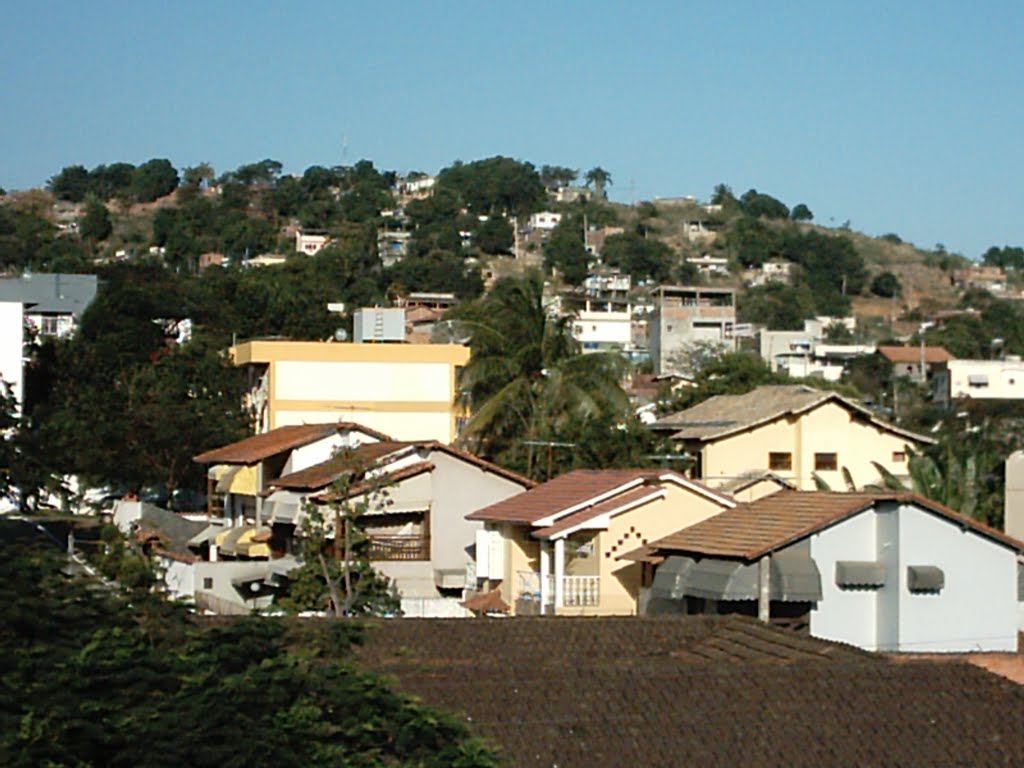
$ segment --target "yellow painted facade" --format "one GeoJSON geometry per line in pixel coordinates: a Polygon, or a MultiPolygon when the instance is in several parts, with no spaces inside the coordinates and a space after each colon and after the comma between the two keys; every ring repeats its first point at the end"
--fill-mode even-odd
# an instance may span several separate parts
{"type": "MultiPolygon", "coordinates": [[[[722,511],[724,507],[721,502],[670,482],[661,482],[666,496],[652,500],[614,516],[603,530],[582,530],[567,536],[564,574],[571,579],[579,577],[598,577],[596,605],[564,605],[555,607],[554,614],[568,616],[637,615],[642,571],[641,563],[618,559],[622,555],[640,548],[644,543],[663,537],[708,518],[722,511]]],[[[532,537],[529,526],[506,524],[488,526],[500,531],[504,541],[504,577],[500,586],[503,599],[511,605],[515,615],[523,574],[539,574],[542,541],[532,537]]],[[[554,543],[545,540],[543,544],[554,558],[554,543]]]]}
{"type": "Polygon", "coordinates": [[[835,491],[847,490],[841,470],[846,466],[858,488],[878,480],[879,474],[871,462],[877,462],[898,477],[907,475],[906,446],[916,444],[911,438],[854,416],[849,410],[834,402],[828,402],[799,416],[787,416],[751,429],[706,443],[700,449],[702,480],[714,487],[754,469],[768,470],[793,483],[799,490],[816,490],[815,473],[835,491]],[[769,455],[773,454],[790,454],[790,469],[771,465],[769,455]],[[816,468],[823,459],[827,461],[835,453],[835,469],[816,468]]]}
{"type": "Polygon", "coordinates": [[[281,341],[246,341],[230,349],[235,365],[250,367],[254,374],[250,396],[261,432],[293,424],[351,420],[403,440],[437,440],[449,444],[457,437],[457,419],[463,412],[455,406],[457,370],[469,361],[470,349],[458,344],[389,344],[281,341]]]}

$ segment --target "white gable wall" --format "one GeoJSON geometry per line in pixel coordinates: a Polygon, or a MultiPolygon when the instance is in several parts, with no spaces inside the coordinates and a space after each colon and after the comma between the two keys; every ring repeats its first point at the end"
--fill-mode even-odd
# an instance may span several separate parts
{"type": "Polygon", "coordinates": [[[899,515],[900,562],[899,572],[899,651],[1017,651],[1016,582],[1016,554],[1006,547],[912,505],[902,505],[899,515]],[[909,592],[907,588],[907,565],[937,565],[945,573],[945,587],[936,595],[909,592]]]}
{"type": "Polygon", "coordinates": [[[872,590],[854,590],[838,588],[835,578],[835,562],[845,560],[876,561],[876,536],[875,513],[870,511],[844,521],[829,529],[812,536],[810,540],[810,554],[818,566],[821,577],[822,599],[810,613],[810,630],[812,635],[819,638],[849,643],[868,650],[877,650],[876,592],[872,590]]]}
{"type": "Polygon", "coordinates": [[[821,573],[823,598],[811,612],[811,635],[820,638],[850,643],[869,650],[916,652],[1016,651],[1018,626],[1016,584],[1017,555],[1011,549],[913,504],[881,503],[810,537],[811,554],[821,573]],[[886,584],[880,588],[839,588],[835,582],[836,561],[875,561],[886,566],[886,584]],[[908,590],[907,566],[938,566],[945,575],[945,586],[937,593],[913,593],[908,590]]]}

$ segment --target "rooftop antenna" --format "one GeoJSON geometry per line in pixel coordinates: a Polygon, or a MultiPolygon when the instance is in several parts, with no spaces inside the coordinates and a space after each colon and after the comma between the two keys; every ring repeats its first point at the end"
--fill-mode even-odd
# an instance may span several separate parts
{"type": "Polygon", "coordinates": [[[342,146],[342,165],[345,166],[347,162],[348,152],[348,139],[347,135],[343,135],[341,140],[342,146]]]}

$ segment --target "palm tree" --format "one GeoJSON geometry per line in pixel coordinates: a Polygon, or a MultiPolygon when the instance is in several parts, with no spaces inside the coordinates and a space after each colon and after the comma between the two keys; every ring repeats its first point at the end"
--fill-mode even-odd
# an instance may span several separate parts
{"type": "Polygon", "coordinates": [[[610,173],[599,166],[597,166],[586,173],[585,178],[587,185],[594,187],[596,196],[600,198],[607,198],[605,187],[612,185],[612,178],[610,173]]]}
{"type": "Polygon", "coordinates": [[[461,318],[471,334],[471,359],[459,374],[460,400],[470,408],[472,415],[462,432],[461,439],[482,454],[525,465],[528,473],[534,470],[532,450],[525,444],[557,433],[573,419],[628,412],[628,399],[620,385],[627,365],[617,354],[583,354],[571,333],[571,317],[553,318],[548,315],[542,303],[543,279],[537,271],[522,278],[503,278],[486,298],[464,311],[461,318]]]}

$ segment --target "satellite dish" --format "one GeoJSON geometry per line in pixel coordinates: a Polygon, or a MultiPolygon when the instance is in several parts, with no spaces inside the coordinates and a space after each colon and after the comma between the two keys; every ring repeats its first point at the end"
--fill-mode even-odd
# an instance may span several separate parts
{"type": "Polygon", "coordinates": [[[342,342],[347,341],[348,337],[347,329],[343,328],[339,328],[334,332],[333,336],[336,341],[342,342]]]}

